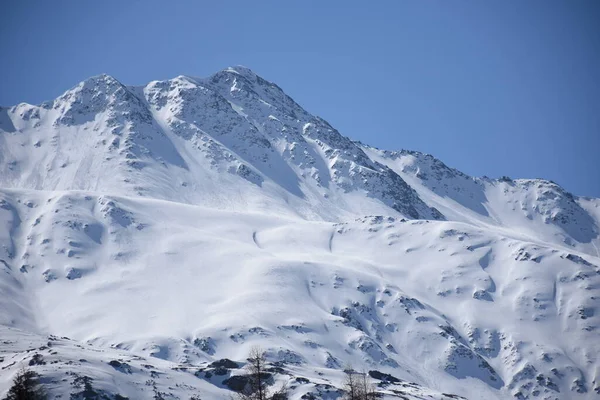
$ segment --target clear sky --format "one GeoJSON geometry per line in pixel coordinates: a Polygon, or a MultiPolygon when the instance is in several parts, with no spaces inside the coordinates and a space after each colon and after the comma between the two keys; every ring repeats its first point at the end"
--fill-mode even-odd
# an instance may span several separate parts
{"type": "Polygon", "coordinates": [[[125,84],[142,84],[179,75],[206,76],[228,66],[242,64],[277,84],[312,114],[321,115],[346,136],[386,149],[411,149],[429,153],[472,176],[543,178],[554,180],[576,195],[600,197],[600,0],[454,1],[182,1],[22,1],[0,1],[0,106],[22,102],[37,103],[54,98],[89,76],[107,72],[125,84]]]}

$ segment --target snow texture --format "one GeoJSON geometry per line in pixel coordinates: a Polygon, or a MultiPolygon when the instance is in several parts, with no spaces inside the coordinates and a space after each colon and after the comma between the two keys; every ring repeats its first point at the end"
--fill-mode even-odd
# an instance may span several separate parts
{"type": "Polygon", "coordinates": [[[509,399],[592,399],[600,395],[600,238],[600,199],[578,198],[554,183],[540,179],[472,178],[428,155],[411,151],[385,151],[348,139],[321,118],[311,115],[276,86],[243,67],[232,67],[205,78],[183,76],[138,87],[125,86],[107,74],[87,79],[55,100],[36,106],[23,103],[0,111],[0,396],[20,367],[28,366],[43,376],[43,382],[54,398],[82,398],[86,385],[107,398],[151,399],[158,393],[165,398],[225,399],[240,385],[248,351],[257,344],[266,350],[274,382],[289,384],[292,399],[339,399],[344,365],[369,372],[385,397],[415,399],[509,399]]]}

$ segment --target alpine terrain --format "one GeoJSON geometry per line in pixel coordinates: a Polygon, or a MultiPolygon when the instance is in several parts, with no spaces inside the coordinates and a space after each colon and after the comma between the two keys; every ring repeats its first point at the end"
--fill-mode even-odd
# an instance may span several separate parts
{"type": "Polygon", "coordinates": [[[265,351],[270,380],[274,388],[287,383],[290,399],[340,399],[346,368],[367,372],[383,397],[393,399],[591,399],[600,397],[600,199],[576,197],[554,183],[543,179],[479,178],[465,175],[430,155],[411,151],[384,151],[346,138],[326,121],[307,112],[277,86],[243,67],[231,67],[204,79],[186,76],[129,87],[109,75],[93,76],[48,103],[0,108],[0,397],[4,397],[21,367],[37,372],[50,398],[75,399],[227,399],[243,386],[248,353],[258,345],[265,351]]]}

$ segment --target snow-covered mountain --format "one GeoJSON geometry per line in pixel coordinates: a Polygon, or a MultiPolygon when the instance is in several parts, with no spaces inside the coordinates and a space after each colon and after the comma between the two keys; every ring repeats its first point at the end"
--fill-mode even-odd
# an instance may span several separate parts
{"type": "Polygon", "coordinates": [[[472,178],[428,155],[410,151],[383,151],[346,138],[324,120],[307,112],[276,86],[243,67],[233,67],[202,79],[183,76],[138,87],[126,86],[106,74],[88,79],[53,101],[36,106],[25,104],[0,109],[0,380],[0,392],[7,389],[16,370],[26,363],[41,374],[53,396],[65,398],[79,391],[86,379],[109,398],[149,399],[157,392],[183,400],[199,393],[203,399],[227,398],[251,346],[259,344],[266,350],[275,380],[288,383],[293,398],[338,398],[345,364],[370,371],[386,396],[405,398],[512,398],[585,399],[600,396],[600,252],[600,199],[579,198],[546,180],[472,178]]]}
{"type": "Polygon", "coordinates": [[[267,210],[302,218],[336,220],[375,211],[382,213],[390,208],[411,218],[443,219],[440,214],[423,203],[414,190],[388,167],[372,161],[359,146],[340,134],[325,121],[306,112],[276,86],[260,78],[246,68],[224,70],[208,79],[196,79],[182,76],[165,82],[152,82],[144,87],[126,87],[111,77],[102,75],[83,82],[54,101],[37,107],[24,104],[2,111],[2,129],[9,134],[2,136],[1,184],[5,187],[57,190],[79,190],[148,197],[242,211],[267,210]]]}

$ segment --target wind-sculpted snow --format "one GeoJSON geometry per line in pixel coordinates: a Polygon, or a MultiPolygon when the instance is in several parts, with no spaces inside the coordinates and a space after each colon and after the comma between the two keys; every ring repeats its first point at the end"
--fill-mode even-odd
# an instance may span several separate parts
{"type": "Polygon", "coordinates": [[[240,66],[203,78],[183,76],[138,87],[125,86],[106,74],[84,81],[55,100],[36,106],[25,104],[0,109],[0,393],[8,388],[12,376],[24,365],[40,373],[53,397],[81,398],[87,388],[108,399],[190,398],[223,399],[245,384],[243,369],[250,349],[257,344],[265,349],[274,384],[288,384],[292,399],[340,399],[344,368],[350,365],[371,375],[385,397],[414,399],[499,398],[590,399],[600,395],[600,309],[599,199],[578,198],[546,180],[472,178],[427,155],[412,151],[386,152],[349,140],[323,119],[308,113],[277,86],[240,66]]]}
{"type": "Polygon", "coordinates": [[[485,190],[481,182],[445,165],[440,161],[429,155],[411,151],[402,150],[398,152],[388,151],[382,151],[380,152],[384,159],[392,161],[396,165],[398,165],[399,172],[413,176],[419,179],[422,185],[440,197],[448,197],[464,207],[471,208],[484,216],[489,216],[484,204],[487,200],[485,196],[485,190]]]}
{"type": "MultiPolygon", "coordinates": [[[[318,370],[337,387],[341,384],[340,368],[348,363],[389,374],[409,383],[472,398],[498,398],[539,393],[549,398],[593,397],[598,389],[598,328],[600,320],[595,300],[600,294],[600,259],[507,237],[495,231],[455,222],[409,221],[387,217],[368,217],[345,223],[310,222],[265,215],[233,213],[162,201],[78,193],[5,191],[2,221],[20,220],[19,227],[1,245],[14,244],[13,257],[5,256],[2,283],[20,282],[20,294],[37,299],[25,314],[19,304],[4,301],[2,320],[14,327],[42,333],[52,332],[102,348],[117,348],[133,357],[162,359],[193,371],[222,357],[241,362],[256,343],[268,350],[269,361],[280,363],[289,374],[281,374],[281,379],[312,376],[318,370]]],[[[207,381],[218,394],[222,386],[216,378],[199,379],[198,391],[207,381]]],[[[102,380],[102,375],[93,377],[100,387],[102,380]]]]}
{"type": "Polygon", "coordinates": [[[388,165],[415,189],[427,204],[440,210],[447,219],[486,225],[505,227],[513,231],[521,232],[532,240],[541,240],[557,244],[570,246],[599,257],[600,229],[598,215],[585,209],[580,203],[585,202],[594,204],[592,200],[579,199],[552,182],[541,179],[512,179],[508,177],[497,179],[471,177],[447,166],[430,155],[406,150],[398,152],[384,151],[362,145],[373,159],[388,165]]]}

